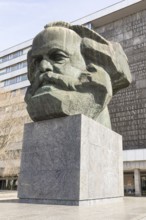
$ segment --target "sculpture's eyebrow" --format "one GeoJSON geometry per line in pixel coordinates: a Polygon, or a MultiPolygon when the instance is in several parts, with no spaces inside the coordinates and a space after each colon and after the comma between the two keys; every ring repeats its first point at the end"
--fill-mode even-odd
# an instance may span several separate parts
{"type": "Polygon", "coordinates": [[[34,58],[39,56],[43,56],[45,54],[49,56],[53,53],[61,53],[69,57],[70,55],[69,51],[66,51],[62,48],[58,48],[57,46],[55,47],[49,48],[45,46],[46,47],[39,48],[39,51],[38,49],[36,50],[32,50],[32,55],[30,55],[34,58]]]}
{"type": "Polygon", "coordinates": [[[47,54],[50,56],[51,55],[55,53],[62,54],[68,56],[69,56],[69,53],[68,52],[63,50],[64,49],[57,48],[53,48],[49,50],[47,54]]]}

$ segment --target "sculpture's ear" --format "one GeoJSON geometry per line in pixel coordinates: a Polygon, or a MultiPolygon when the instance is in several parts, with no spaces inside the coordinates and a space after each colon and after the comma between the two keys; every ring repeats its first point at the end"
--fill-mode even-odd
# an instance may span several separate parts
{"type": "Polygon", "coordinates": [[[125,88],[126,87],[131,83],[132,79],[129,67],[127,58],[122,48],[119,43],[112,43],[108,42],[108,44],[103,44],[95,41],[88,38],[83,38],[81,48],[82,53],[85,59],[86,64],[88,65],[91,63],[100,66],[105,69],[105,70],[109,75],[110,76],[113,90],[113,94],[114,94],[121,89],[125,88]]]}
{"type": "Polygon", "coordinates": [[[27,54],[27,58],[28,70],[28,78],[30,82],[32,82],[34,77],[34,67],[32,55],[32,49],[30,49],[27,54]]]}

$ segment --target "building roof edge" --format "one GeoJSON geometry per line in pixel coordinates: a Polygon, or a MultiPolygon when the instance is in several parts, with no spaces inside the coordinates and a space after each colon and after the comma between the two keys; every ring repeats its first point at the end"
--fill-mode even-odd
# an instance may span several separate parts
{"type": "MultiPolygon", "coordinates": [[[[111,14],[112,14],[122,10],[123,11],[127,10],[128,7],[128,9],[133,8],[134,4],[135,5],[137,6],[143,3],[144,5],[144,0],[123,0],[121,1],[120,1],[112,5],[102,9],[93,13],[76,20],[75,20],[70,23],[74,25],[76,24],[80,25],[83,24],[94,23],[94,21],[102,18],[107,16],[111,16],[111,14]]],[[[117,19],[118,19],[118,13],[117,13],[117,17],[114,18],[117,19]]],[[[137,8],[138,11],[138,6],[137,8]]],[[[120,19],[120,16],[119,17],[120,19]]]]}

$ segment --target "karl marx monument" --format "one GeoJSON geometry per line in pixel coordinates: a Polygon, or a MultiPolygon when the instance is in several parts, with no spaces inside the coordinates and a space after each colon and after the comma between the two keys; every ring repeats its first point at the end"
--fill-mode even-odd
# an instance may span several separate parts
{"type": "Polygon", "coordinates": [[[118,43],[110,42],[105,39],[97,33],[83,26],[77,25],[73,25],[63,22],[55,22],[45,26],[45,29],[36,36],[33,41],[32,48],[28,53],[28,78],[30,82],[25,98],[29,115],[34,122],[25,125],[21,165],[21,169],[19,178],[18,197],[24,201],[54,204],[77,205],[85,203],[91,203],[103,199],[119,198],[123,196],[122,141],[121,136],[111,130],[110,116],[108,110],[108,105],[114,94],[118,91],[128,86],[131,81],[131,76],[126,56],[121,47],[118,43]]]}

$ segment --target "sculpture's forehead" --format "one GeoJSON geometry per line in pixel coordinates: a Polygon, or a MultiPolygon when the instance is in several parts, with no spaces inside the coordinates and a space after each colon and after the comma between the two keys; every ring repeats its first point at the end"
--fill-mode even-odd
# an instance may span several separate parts
{"type": "Polygon", "coordinates": [[[80,49],[81,37],[73,31],[69,29],[61,27],[49,27],[37,35],[34,39],[32,47],[32,54],[35,55],[46,52],[49,50],[56,49],[60,49],[65,51],[70,54],[73,54],[79,47],[80,49]]]}

